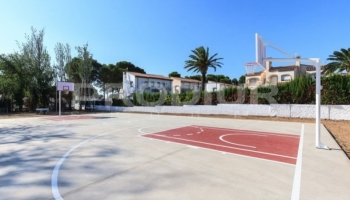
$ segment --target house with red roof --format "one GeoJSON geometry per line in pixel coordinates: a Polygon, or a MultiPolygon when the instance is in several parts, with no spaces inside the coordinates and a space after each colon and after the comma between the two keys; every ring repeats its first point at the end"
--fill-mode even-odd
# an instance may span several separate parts
{"type": "MultiPolygon", "coordinates": [[[[255,88],[259,86],[274,85],[281,83],[288,82],[300,75],[304,76],[308,74],[314,79],[316,78],[315,73],[316,75],[316,70],[315,66],[311,65],[302,64],[298,61],[293,65],[281,66],[273,67],[271,61],[266,62],[266,69],[263,70],[258,72],[254,72],[253,74],[246,74],[246,81],[245,86],[251,88],[255,88]]],[[[325,66],[321,66],[321,70],[323,70],[325,66]]]]}

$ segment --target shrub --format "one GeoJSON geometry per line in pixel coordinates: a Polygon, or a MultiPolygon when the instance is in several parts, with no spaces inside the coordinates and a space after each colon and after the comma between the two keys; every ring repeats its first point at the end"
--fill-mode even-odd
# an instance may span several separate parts
{"type": "MultiPolygon", "coordinates": [[[[315,104],[315,81],[308,75],[306,76],[299,76],[289,82],[284,83],[280,83],[276,86],[265,86],[259,87],[253,90],[246,88],[233,87],[225,88],[224,90],[215,92],[195,92],[187,91],[186,93],[174,94],[168,94],[162,97],[158,94],[150,94],[148,93],[142,94],[138,93],[134,94],[134,105],[155,106],[158,102],[164,102],[163,105],[178,105],[180,106],[185,104],[198,105],[216,105],[219,103],[262,104],[276,103],[283,104],[315,104]],[[274,91],[278,89],[278,93],[272,97],[276,101],[274,102],[271,98],[271,91],[274,91]],[[138,102],[137,99],[142,96],[139,95],[143,95],[145,102],[138,102]]],[[[333,105],[340,104],[350,104],[350,76],[336,75],[327,76],[322,78],[322,83],[323,89],[321,93],[321,103],[333,105]]]]}

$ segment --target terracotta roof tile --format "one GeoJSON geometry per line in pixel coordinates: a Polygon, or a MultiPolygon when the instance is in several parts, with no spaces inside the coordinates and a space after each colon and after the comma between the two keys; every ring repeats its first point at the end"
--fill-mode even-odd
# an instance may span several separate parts
{"type": "Polygon", "coordinates": [[[201,83],[201,81],[195,79],[191,79],[176,77],[169,77],[172,79],[181,80],[179,81],[186,82],[201,83]]]}
{"type": "Polygon", "coordinates": [[[272,67],[269,69],[270,72],[275,71],[292,71],[296,68],[298,68],[298,66],[294,65],[289,65],[291,66],[286,66],[272,67]]]}
{"type": "Polygon", "coordinates": [[[137,77],[152,78],[157,79],[168,80],[172,81],[173,80],[169,78],[161,75],[148,74],[144,74],[135,72],[126,72],[133,75],[137,77]]]}
{"type": "MultiPolygon", "coordinates": [[[[314,66],[307,66],[306,69],[306,71],[316,71],[316,67],[314,66]]],[[[321,70],[324,70],[324,67],[326,66],[322,65],[321,68],[321,70]]]]}

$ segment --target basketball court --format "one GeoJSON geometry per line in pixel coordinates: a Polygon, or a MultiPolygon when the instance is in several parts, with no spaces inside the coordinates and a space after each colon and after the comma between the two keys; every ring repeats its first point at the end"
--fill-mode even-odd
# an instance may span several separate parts
{"type": "MultiPolygon", "coordinates": [[[[0,119],[0,199],[112,199],[223,199],[319,199],[348,199],[350,195],[350,161],[329,133],[320,123],[320,78],[319,59],[312,58],[298,59],[303,62],[313,62],[316,67],[316,123],[305,123],[252,120],[243,120],[232,118],[212,118],[197,116],[177,116],[153,114],[107,113],[81,115],[77,113],[69,115],[47,116],[32,118],[0,119]]],[[[266,46],[262,41],[260,36],[256,34],[256,62],[247,65],[247,70],[256,64],[263,68],[266,61],[295,61],[295,58],[282,59],[266,58],[266,46]]],[[[56,86],[61,100],[61,92],[74,91],[74,83],[62,82],[56,86]]]]}
{"type": "Polygon", "coordinates": [[[281,122],[214,118],[181,116],[169,116],[145,114],[111,113],[84,115],[43,116],[34,118],[6,119],[0,121],[0,160],[1,166],[0,170],[1,182],[0,189],[1,199],[290,199],[294,190],[300,188],[300,199],[345,199],[350,195],[348,188],[350,181],[350,162],[328,132],[322,127],[322,138],[332,150],[324,150],[316,149],[314,143],[314,124],[304,124],[304,137],[301,137],[302,124],[281,122]],[[296,173],[298,163],[302,163],[300,173],[296,173]],[[301,181],[296,183],[298,175],[301,181]],[[297,155],[302,151],[301,157],[297,155]]]}

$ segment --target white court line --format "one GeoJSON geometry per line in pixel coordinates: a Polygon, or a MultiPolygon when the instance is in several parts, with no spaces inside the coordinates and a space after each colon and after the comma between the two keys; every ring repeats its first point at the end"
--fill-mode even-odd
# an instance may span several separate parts
{"type": "Polygon", "coordinates": [[[106,132],[90,138],[78,144],[72,148],[64,154],[56,165],[52,173],[51,184],[52,193],[55,199],[58,200],[63,200],[63,199],[59,192],[58,185],[58,173],[61,166],[70,153],[80,146],[87,142],[91,140],[108,134],[119,131],[127,129],[128,128],[124,128],[116,130],[107,132],[106,132]]]}
{"type": "Polygon", "coordinates": [[[233,131],[231,130],[239,131],[254,132],[262,134],[272,134],[279,135],[283,134],[284,135],[286,134],[290,136],[299,137],[299,135],[290,134],[286,133],[276,133],[263,131],[255,130],[247,130],[236,128],[224,128],[214,127],[200,126],[196,126],[194,127],[201,128],[213,129],[222,130],[229,130],[233,131]]]}
{"type": "Polygon", "coordinates": [[[235,135],[233,136],[238,135],[246,135],[250,136],[251,135],[255,135],[261,137],[267,137],[267,135],[253,134],[244,134],[240,133],[242,134],[226,134],[219,137],[220,140],[227,143],[239,146],[242,146],[252,148],[257,148],[254,146],[252,146],[240,144],[235,143],[224,140],[223,137],[230,135],[235,135]]]}
{"type": "Polygon", "coordinates": [[[209,145],[222,147],[234,149],[245,151],[257,153],[269,155],[280,157],[283,157],[292,159],[296,159],[296,157],[287,156],[283,155],[270,153],[259,151],[252,150],[240,148],[227,146],[223,145],[216,144],[203,142],[198,141],[194,140],[190,140],[181,138],[177,138],[168,136],[161,135],[159,134],[153,133],[149,135],[154,135],[162,137],[175,139],[198,143],[205,144],[209,145]]]}
{"type": "MultiPolygon", "coordinates": [[[[147,128],[145,127],[143,127],[138,130],[138,131],[144,134],[141,136],[148,134],[152,134],[163,137],[167,137],[176,139],[181,140],[206,144],[214,146],[218,146],[223,147],[235,149],[245,151],[249,151],[262,154],[271,155],[276,156],[289,158],[294,159],[296,159],[296,157],[292,157],[283,155],[270,153],[266,152],[257,151],[246,149],[239,148],[226,146],[222,145],[215,144],[202,142],[194,140],[188,140],[180,138],[177,138],[166,136],[159,134],[159,132],[163,132],[165,131],[161,131],[154,133],[146,133],[142,131],[143,128],[147,128]]],[[[281,134],[269,134],[271,133],[265,134],[261,134],[256,132],[250,133],[248,132],[250,131],[237,131],[247,134],[252,134],[269,135],[275,135],[279,136],[281,134]]],[[[170,129],[166,130],[166,131],[178,129],[179,128],[173,128],[175,129],[170,129]]],[[[191,126],[189,127],[194,127],[199,128],[199,126],[191,126]]],[[[232,132],[232,129],[225,129],[227,130],[231,130],[232,132]]],[[[186,128],[184,127],[179,127],[182,128],[186,128]]],[[[201,127],[200,129],[202,129],[201,127]]],[[[214,127],[213,129],[215,129],[214,127]]],[[[219,127],[218,129],[220,129],[219,127]]]]}
{"type": "MultiPolygon", "coordinates": [[[[225,154],[236,155],[234,156],[244,157],[246,158],[259,160],[272,162],[275,163],[282,164],[290,166],[294,166],[296,165],[284,162],[279,161],[271,160],[268,159],[255,157],[249,156],[244,155],[235,153],[227,152],[225,152],[218,150],[202,147],[198,147],[199,150],[199,148],[210,151],[218,152],[225,155],[225,154]]],[[[188,145],[183,143],[170,141],[169,143],[175,144],[177,145],[181,145],[190,147],[192,145],[188,145]]],[[[160,142],[164,142],[164,140],[156,138],[153,138],[153,140],[160,141],[160,142]]],[[[150,138],[146,137],[148,138],[146,139],[152,139],[150,138]]],[[[145,137],[144,137],[145,139],[147,138],[145,137]]]]}
{"type": "MultiPolygon", "coordinates": [[[[239,132],[245,133],[249,133],[265,135],[273,135],[283,137],[293,137],[297,138],[300,136],[298,135],[294,135],[288,134],[288,135],[281,133],[275,133],[263,132],[251,130],[243,130],[237,129],[223,128],[207,127],[203,126],[203,128],[218,130],[222,130],[233,131],[236,133],[241,133],[239,132]]],[[[197,126],[192,126],[195,127],[200,128],[197,126]]]]}
{"type": "Polygon", "coordinates": [[[148,133],[141,130],[143,129],[153,127],[168,126],[170,125],[153,125],[155,126],[150,126],[142,127],[138,129],[138,132],[142,133],[141,136],[144,135],[148,134],[152,134],[166,131],[176,130],[176,129],[189,127],[191,126],[179,127],[173,128],[161,131],[159,131],[152,133],[148,133]]]}
{"type": "Polygon", "coordinates": [[[294,177],[292,193],[291,198],[291,200],[299,200],[300,194],[301,175],[302,165],[302,156],[303,148],[304,130],[304,124],[302,124],[301,132],[300,137],[298,153],[296,165],[294,177]]]}

